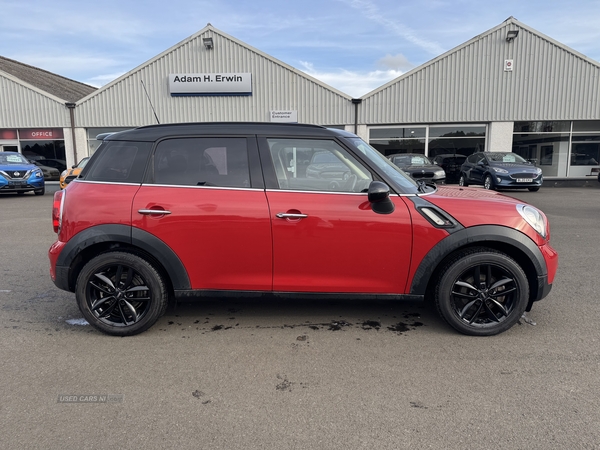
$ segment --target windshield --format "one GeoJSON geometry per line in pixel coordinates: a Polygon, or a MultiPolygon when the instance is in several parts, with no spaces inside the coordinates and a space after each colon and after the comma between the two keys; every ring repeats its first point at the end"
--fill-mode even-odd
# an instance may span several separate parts
{"type": "Polygon", "coordinates": [[[492,153],[488,153],[487,157],[490,161],[504,163],[518,163],[525,164],[528,162],[519,155],[515,153],[506,153],[494,152],[492,153]]]}
{"type": "Polygon", "coordinates": [[[17,153],[6,153],[4,154],[0,153],[0,164],[5,165],[16,164],[14,165],[23,164],[31,164],[26,158],[17,153]]]}
{"type": "Polygon", "coordinates": [[[360,138],[356,137],[347,139],[362,153],[363,157],[380,170],[404,192],[407,193],[418,193],[417,183],[404,172],[396,166],[378,151],[372,147],[360,138]]]}
{"type": "Polygon", "coordinates": [[[328,151],[326,152],[318,152],[313,155],[311,163],[315,164],[320,163],[341,163],[340,159],[335,156],[336,155],[328,151]]]}
{"type": "Polygon", "coordinates": [[[395,165],[402,166],[415,166],[432,165],[431,161],[423,155],[413,155],[407,154],[405,155],[399,155],[391,157],[392,161],[395,165]]]}

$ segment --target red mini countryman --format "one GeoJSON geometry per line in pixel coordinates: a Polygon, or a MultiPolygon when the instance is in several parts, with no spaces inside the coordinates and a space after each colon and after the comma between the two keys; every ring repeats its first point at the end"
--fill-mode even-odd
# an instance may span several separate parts
{"type": "Polygon", "coordinates": [[[533,206],[495,192],[463,187],[441,187],[414,181],[373,148],[352,133],[310,125],[255,123],[204,123],[149,126],[108,135],[77,179],[54,196],[53,223],[58,238],[49,251],[51,277],[57,287],[73,293],[87,322],[109,335],[134,335],[150,328],[166,310],[168,301],[220,294],[337,297],[351,298],[432,299],[444,320],[459,332],[471,335],[493,335],[511,328],[536,301],[548,296],[557,270],[557,254],[549,243],[550,233],[546,216],[533,206]],[[315,164],[316,154],[327,163],[315,164]]]}

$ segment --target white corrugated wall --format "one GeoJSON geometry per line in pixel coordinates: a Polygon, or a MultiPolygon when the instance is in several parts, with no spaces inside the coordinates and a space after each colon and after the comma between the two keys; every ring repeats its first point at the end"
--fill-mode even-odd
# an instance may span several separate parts
{"type": "Polygon", "coordinates": [[[10,75],[2,73],[0,77],[0,101],[3,105],[0,109],[0,128],[59,128],[70,127],[70,119],[68,110],[63,102],[15,80],[10,75]]]}
{"type": "Polygon", "coordinates": [[[488,122],[499,121],[592,120],[600,119],[600,65],[593,61],[538,33],[513,19],[416,69],[364,97],[359,122],[368,124],[401,123],[488,122]],[[508,29],[519,29],[519,34],[513,42],[507,42],[506,37],[508,29]],[[505,60],[513,60],[513,70],[508,72],[504,70],[505,60]]]}
{"type": "Polygon", "coordinates": [[[244,121],[268,122],[270,110],[297,110],[299,122],[330,125],[354,123],[354,108],[349,97],[286,65],[226,35],[220,33],[209,26],[200,32],[132,71],[80,102],[76,109],[76,121],[78,127],[118,127],[146,125],[156,123],[150,102],[154,107],[161,123],[183,122],[244,121]],[[175,73],[252,73],[252,96],[170,96],[168,86],[168,76],[175,73]],[[202,38],[213,37],[214,49],[210,50],[204,49],[202,38]],[[146,87],[150,100],[145,95],[142,80],[146,87]]]}

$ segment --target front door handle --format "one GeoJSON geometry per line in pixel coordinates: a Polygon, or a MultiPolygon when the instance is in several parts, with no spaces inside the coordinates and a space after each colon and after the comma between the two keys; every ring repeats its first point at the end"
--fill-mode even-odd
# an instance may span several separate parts
{"type": "Polygon", "coordinates": [[[277,213],[276,216],[277,218],[290,219],[302,219],[308,217],[308,215],[307,214],[295,213],[277,213]]]}

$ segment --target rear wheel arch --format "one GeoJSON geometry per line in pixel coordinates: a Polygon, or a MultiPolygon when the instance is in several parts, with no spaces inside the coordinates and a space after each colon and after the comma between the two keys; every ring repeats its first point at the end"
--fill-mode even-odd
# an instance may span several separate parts
{"type": "Polygon", "coordinates": [[[124,225],[114,225],[101,225],[89,228],[72,237],[67,243],[57,259],[57,266],[68,267],[68,283],[69,291],[74,292],[76,281],[82,269],[89,260],[100,254],[112,251],[119,251],[133,254],[144,259],[154,267],[163,277],[171,293],[175,289],[181,289],[186,290],[191,288],[189,277],[183,264],[176,254],[164,242],[147,232],[124,225]]]}

